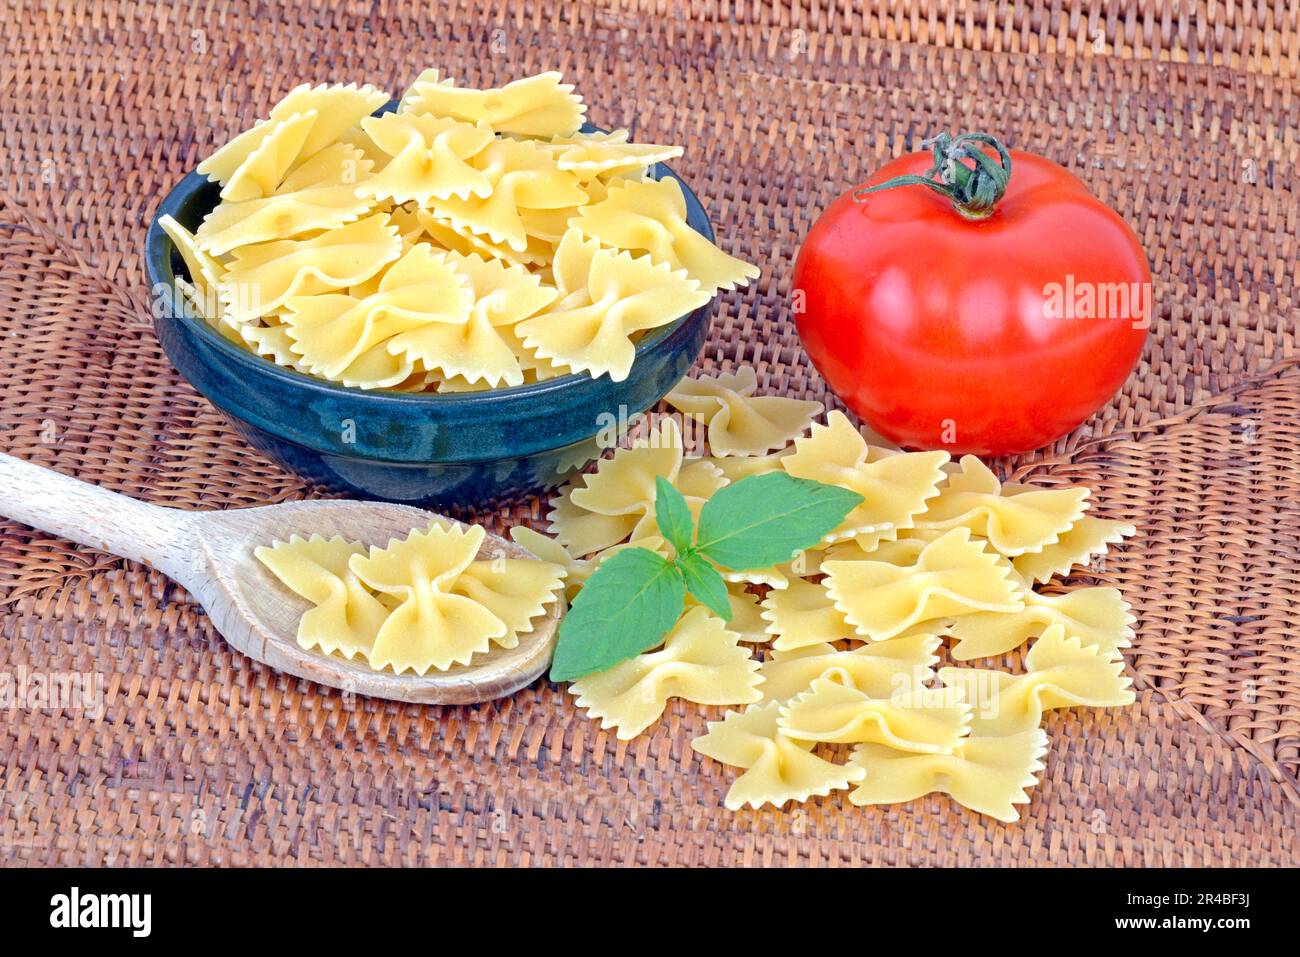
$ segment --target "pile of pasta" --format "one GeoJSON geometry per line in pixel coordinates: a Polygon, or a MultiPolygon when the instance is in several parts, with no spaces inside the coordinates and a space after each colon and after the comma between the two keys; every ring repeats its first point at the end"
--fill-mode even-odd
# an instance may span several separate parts
{"type": "Polygon", "coordinates": [[[190,307],[230,342],[292,370],[358,389],[459,392],[514,386],[572,373],[626,379],[641,336],[709,303],[715,293],[757,277],[758,268],[726,254],[688,225],[685,196],[675,178],[652,178],[657,163],[682,155],[681,147],[630,142],[628,131],[581,132],[586,106],[556,72],[543,73],[488,90],[468,89],[427,69],[403,96],[395,112],[372,116],[390,95],[369,85],[299,85],[272,109],[268,118],[226,144],[197,168],[222,186],[220,201],[193,234],[170,216],[159,221],[182,257],[188,275],[175,280],[190,307]]]}
{"type": "Polygon", "coordinates": [[[421,674],[466,664],[494,646],[510,650],[559,597],[564,569],[544,561],[522,558],[478,558],[486,533],[480,526],[463,527],[439,520],[383,548],[370,547],[338,537],[297,537],[255,549],[255,556],[286,586],[312,606],[299,620],[297,642],[306,649],[366,662],[372,669],[421,674]]]}
{"type": "Polygon", "coordinates": [[[645,442],[618,451],[559,492],[549,516],[552,539],[521,527],[514,539],[562,568],[572,596],[604,558],[632,544],[669,554],[654,520],[655,477],[672,482],[695,512],[714,491],[740,478],[777,470],[854,490],[864,499],[816,548],[781,566],[757,572],[726,572],[733,616],[727,623],[700,605],[689,606],[660,647],[572,684],[579,705],[626,741],[653,725],[673,696],[704,705],[740,705],[693,742],[695,751],[741,770],[724,800],[728,809],[799,802],[852,786],[849,801],[857,805],[897,803],[942,791],[970,809],[1010,822],[1037,779],[1047,747],[1042,715],[1056,708],[1125,706],[1134,700],[1120,652],[1131,644],[1133,617],[1117,588],[1080,587],[1061,594],[1039,593],[1035,587],[1092,560],[1135,528],[1086,514],[1089,489],[1003,483],[973,455],[952,463],[946,451],[908,452],[869,444],[841,412],[816,425],[820,404],[757,394],[754,369],[743,367],[733,373],[687,380],[667,397],[668,404],[705,426],[711,455],[686,457],[676,419],[663,417],[645,442]],[[1031,640],[1018,674],[963,664],[1005,655],[1031,640]],[[943,643],[957,666],[936,668],[943,643]],[[835,745],[854,745],[851,757],[837,762],[835,745]],[[750,653],[751,644],[767,648],[760,660],[750,653]]]}

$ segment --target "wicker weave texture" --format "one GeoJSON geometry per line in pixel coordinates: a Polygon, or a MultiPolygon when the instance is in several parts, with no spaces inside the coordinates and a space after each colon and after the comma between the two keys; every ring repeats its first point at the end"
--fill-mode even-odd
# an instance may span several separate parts
{"type": "MultiPolygon", "coordinates": [[[[798,345],[787,305],[791,258],[815,215],[836,194],[939,129],[984,128],[1069,166],[1134,226],[1154,265],[1156,310],[1151,341],[1137,372],[1108,408],[1053,448],[1001,466],[1010,475],[1090,484],[1099,514],[1137,522],[1140,534],[1087,578],[1121,587],[1140,617],[1130,659],[1139,702],[1125,711],[1051,714],[1048,768],[1019,825],[991,823],[937,796],[901,807],[854,809],[841,796],[787,812],[727,813],[720,805],[731,773],[691,752],[688,741],[722,711],[673,703],[660,726],[627,745],[602,732],[545,682],[506,700],[471,708],[418,708],[361,700],[285,678],[229,652],[184,592],[151,572],[0,520],[0,676],[92,675],[103,709],[14,707],[0,724],[0,863],[322,864],[1296,864],[1300,779],[1300,357],[1295,267],[1300,258],[1300,13],[1290,0],[1217,3],[838,2],[348,3],[261,4],[220,1],[201,5],[133,3],[1,4],[0,19],[0,448],[122,492],[181,508],[245,506],[319,494],[257,456],[171,368],[152,334],[140,253],[146,224],[163,192],[299,81],[364,80],[399,89],[427,64],[484,84],[559,68],[587,95],[592,121],[687,147],[678,169],[704,199],[724,246],[764,267],[758,284],[721,298],[701,370],[754,363],[765,391],[833,401],[798,345]]],[[[510,514],[468,515],[496,527],[541,519],[542,503],[529,501],[510,514]]]]}

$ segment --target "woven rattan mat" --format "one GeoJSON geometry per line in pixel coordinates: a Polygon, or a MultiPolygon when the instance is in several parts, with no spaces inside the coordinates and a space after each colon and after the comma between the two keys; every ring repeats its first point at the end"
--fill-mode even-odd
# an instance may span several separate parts
{"type": "MultiPolygon", "coordinates": [[[[890,864],[1296,864],[1300,765],[1300,368],[1296,368],[1300,33],[1290,0],[1244,4],[892,2],[882,14],[827,0],[494,4],[325,3],[291,5],[203,3],[0,4],[0,433],[1,449],[160,504],[223,509],[317,494],[259,457],[171,370],[150,329],[140,250],[158,197],[213,149],[300,81],[367,80],[398,90],[427,64],[469,81],[500,81],[554,67],[578,82],[596,122],[688,148],[679,168],[705,200],[725,245],[764,267],[757,285],[722,297],[701,368],[755,363],[767,391],[828,398],[797,342],[786,305],[792,254],[815,214],[835,194],[937,129],[982,128],[1065,163],[1133,224],[1154,263],[1157,313],[1149,350],[1121,396],[1077,433],[1031,460],[1003,463],[1011,473],[1090,484],[1099,513],[1136,521],[1141,532],[1094,577],[1121,586],[1140,617],[1130,658],[1139,702],[1126,711],[1051,713],[1048,767],[1019,825],[998,825],[936,796],[903,807],[855,809],[839,796],[789,812],[727,813],[720,805],[731,773],[692,753],[687,742],[721,711],[674,704],[652,733],[621,745],[544,682],[499,703],[443,710],[358,700],[280,676],[227,650],[188,596],[156,574],[0,520],[0,672],[16,677],[78,671],[103,677],[103,714],[17,707],[0,720],[0,863],[890,864]]],[[[536,500],[488,523],[540,519],[536,500]]]]}

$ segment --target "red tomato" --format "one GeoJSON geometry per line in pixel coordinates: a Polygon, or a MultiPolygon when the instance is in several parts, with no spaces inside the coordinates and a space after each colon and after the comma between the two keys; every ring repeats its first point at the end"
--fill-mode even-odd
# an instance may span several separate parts
{"type": "Polygon", "coordinates": [[[1079,425],[1118,391],[1140,357],[1151,316],[1151,279],[1146,257],[1129,226],[1062,166],[1021,150],[1007,154],[990,138],[940,138],[935,155],[916,152],[878,170],[865,187],[910,174],[914,181],[854,198],[856,190],[839,197],[821,216],[805,240],[794,269],[794,313],[803,344],[820,372],[845,403],[882,435],[906,447],[988,455],[1010,454],[1042,447],[1079,425]],[[985,218],[972,220],[958,211],[951,199],[915,182],[919,176],[948,181],[947,189],[985,218]],[[974,151],[1005,160],[1011,171],[1009,180],[990,166],[975,172],[974,151]]]}

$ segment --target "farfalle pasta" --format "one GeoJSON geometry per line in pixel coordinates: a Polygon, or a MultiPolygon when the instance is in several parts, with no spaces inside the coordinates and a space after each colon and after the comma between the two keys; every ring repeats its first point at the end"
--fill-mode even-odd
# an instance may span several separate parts
{"type": "Polygon", "coordinates": [[[792,476],[843,486],[862,495],[864,500],[827,539],[832,542],[855,537],[866,544],[894,538],[900,529],[911,527],[930,499],[938,495],[938,486],[945,476],[941,466],[949,460],[945,452],[887,453],[868,445],[844,414],[834,410],[828,417],[826,425],[814,425],[810,437],[795,439],[795,452],[781,459],[781,466],[792,476]]]}
{"type": "Polygon", "coordinates": [[[812,682],[819,678],[831,678],[839,684],[858,690],[873,698],[889,698],[903,691],[924,687],[934,678],[934,666],[939,660],[936,652],[942,642],[938,635],[920,633],[890,641],[860,645],[850,650],[842,650],[829,643],[805,645],[791,651],[775,651],[762,666],[760,673],[764,679],[761,689],[765,700],[786,701],[810,689],[812,682]]]}
{"type": "Polygon", "coordinates": [[[424,245],[412,246],[382,277],[376,290],[362,298],[346,293],[297,296],[287,299],[284,320],[294,351],[312,374],[345,384],[371,388],[396,386],[421,370],[417,364],[420,331],[432,326],[439,330],[468,324],[475,295],[463,272],[458,272],[444,255],[424,245]]]}
{"type": "Polygon", "coordinates": [[[493,130],[484,124],[471,125],[448,118],[405,112],[364,118],[360,127],[379,150],[389,157],[378,173],[362,182],[353,193],[374,201],[390,200],[399,205],[410,202],[426,207],[435,200],[486,198],[492,194],[493,185],[485,173],[471,161],[496,140],[493,130]]]}
{"type": "MultiPolygon", "coordinates": [[[[1035,585],[1068,572],[1134,530],[1125,523],[1088,516],[1088,490],[1002,482],[976,458],[951,463],[944,452],[908,453],[867,442],[844,415],[834,412],[808,434],[792,414],[780,440],[746,442],[712,426],[725,405],[747,398],[753,373],[742,371],[682,383],[669,398],[678,413],[704,420],[709,454],[691,458],[680,446],[682,432],[673,418],[662,418],[648,440],[614,455],[566,487],[552,503],[552,530],[565,544],[520,530],[521,539],[569,569],[571,598],[598,562],[640,540],[670,556],[655,520],[656,475],[678,487],[694,515],[719,487],[775,471],[849,488],[863,496],[863,503],[812,551],[728,585],[735,649],[750,630],[759,662],[754,705],[708,724],[708,732],[691,742],[696,752],[739,770],[723,802],[731,810],[780,806],[849,788],[848,804],[862,806],[905,802],[938,792],[979,813],[1013,823],[1044,768],[1046,711],[1070,707],[1124,707],[1134,699],[1120,653],[1132,642],[1134,615],[1117,588],[1095,585],[1039,594],[1035,585]],[[1022,674],[972,667],[937,667],[945,650],[949,661],[995,658],[1031,642],[1022,674]],[[835,758],[843,745],[854,745],[847,764],[835,758]]],[[[647,664],[622,666],[605,722],[623,737],[648,728],[662,708],[663,692],[633,693],[647,664]]],[[[579,681],[601,686],[600,673],[579,681]]],[[[710,615],[688,599],[693,615],[710,615]]]]}
{"type": "Polygon", "coordinates": [[[429,206],[434,214],[460,232],[486,236],[490,242],[506,245],[517,253],[527,250],[528,237],[523,218],[524,209],[545,210],[578,207],[586,203],[587,194],[574,174],[559,169],[551,155],[530,142],[508,139],[492,139],[488,146],[472,157],[471,162],[486,184],[483,194],[430,200],[429,206]]]}
{"type": "Polygon", "coordinates": [[[1077,707],[1120,707],[1134,702],[1130,679],[1123,674],[1123,660],[1118,655],[1095,646],[1084,646],[1078,638],[1067,637],[1062,625],[1052,625],[1034,642],[1025,658],[1026,674],[1014,675],[999,671],[963,668],[943,668],[938,675],[944,687],[959,690],[972,705],[981,735],[1007,736],[1038,727],[1044,710],[1077,707]]]}
{"type": "Polygon", "coordinates": [[[715,456],[762,456],[774,450],[783,448],[809,428],[815,415],[822,411],[822,403],[775,396],[756,396],[757,376],[752,366],[742,366],[733,373],[684,379],[664,398],[668,404],[679,411],[693,416],[707,427],[709,447],[715,456]]]}
{"type": "Polygon", "coordinates": [[[707,290],[731,289],[759,276],[757,267],[724,253],[688,224],[685,197],[679,184],[672,179],[625,183],[611,187],[605,199],[582,210],[574,222],[584,235],[620,249],[647,253],[654,262],[685,273],[707,290]]]}
{"type": "Polygon", "coordinates": [[[1018,612],[1025,607],[1009,568],[972,538],[965,527],[953,530],[921,549],[914,565],[902,566],[885,561],[826,561],[821,566],[827,577],[826,591],[846,620],[860,634],[877,641],[898,636],[914,626],[975,611],[1018,612]]]}
{"type": "Polygon", "coordinates": [[[574,135],[581,126],[586,107],[558,72],[549,72],[511,82],[500,88],[481,90],[458,87],[453,79],[440,77],[437,70],[426,70],[415,82],[402,99],[401,107],[404,111],[485,123],[500,133],[534,137],[565,137],[574,135]]]}
{"type": "Polygon", "coordinates": [[[748,805],[756,809],[768,803],[779,807],[790,801],[803,802],[813,796],[824,796],[862,779],[865,773],[861,768],[834,763],[812,753],[813,743],[795,740],[783,733],[779,726],[780,702],[773,701],[765,705],[755,705],[740,713],[730,711],[722,721],[708,723],[708,733],[693,740],[691,745],[694,750],[724,764],[745,769],[732,783],[724,800],[725,806],[734,811],[748,805]]]}
{"type": "MultiPolygon", "coordinates": [[[[1057,541],[1046,545],[1038,551],[1023,553],[1015,557],[1012,563],[1018,573],[1029,582],[1044,583],[1056,576],[1066,575],[1075,566],[1089,564],[1097,557],[1105,554],[1110,546],[1135,533],[1136,529],[1131,524],[1084,515],[1068,529],[1060,534],[1057,541]]],[[[1003,494],[1015,494],[1007,492],[1005,485],[1003,494]]]]}
{"type": "Polygon", "coordinates": [[[223,272],[219,287],[228,317],[237,322],[247,322],[279,310],[293,297],[344,291],[367,281],[402,256],[402,243],[386,215],[376,214],[342,227],[309,238],[277,240],[238,248],[223,272]]]}
{"type": "MultiPolygon", "coordinates": [[[[199,165],[198,171],[229,188],[231,182],[239,179],[241,173],[249,168],[250,160],[278,138],[285,141],[284,125],[295,117],[311,117],[300,137],[294,136],[298,146],[285,167],[295,160],[309,157],[335,142],[351,127],[383,105],[389,99],[386,93],[370,85],[341,84],[314,86],[304,84],[295,88],[272,109],[268,118],[232,140],[199,165]]],[[[223,199],[256,198],[248,195],[227,196],[223,190],[223,199]]]]}
{"type": "Polygon", "coordinates": [[[602,248],[598,242],[584,240],[577,229],[568,230],[557,248],[553,267],[559,295],[555,305],[517,326],[526,349],[563,367],[621,381],[628,376],[635,358],[635,334],[663,326],[707,303],[712,296],[683,271],[672,272],[667,265],[602,248]]]}
{"type": "Polygon", "coordinates": [[[583,131],[585,105],[558,73],[546,72],[489,89],[472,88],[426,69],[403,95],[395,111],[378,113],[390,96],[376,87],[338,84],[296,87],[265,118],[202,161],[198,170],[221,185],[221,200],[192,234],[169,217],[160,223],[184,262],[175,279],[186,315],[199,316],[231,343],[275,364],[354,389],[446,393],[517,387],[565,375],[626,379],[645,335],[707,305],[718,288],[731,288],[758,275],[757,268],[728,256],[686,223],[685,193],[657,165],[682,154],[680,146],[632,142],[627,130],[583,131]],[[391,272],[407,287],[407,256],[413,252],[446,264],[475,294],[468,310],[453,281],[430,283],[419,306],[380,305],[378,317],[359,318],[339,296],[361,301],[394,288],[391,272]],[[662,239],[646,245],[616,227],[624,216],[662,239]],[[577,225],[586,212],[596,208],[591,236],[577,225]],[[286,311],[300,321],[280,330],[286,311]],[[314,327],[329,323],[328,343],[314,327]]]}
{"type": "Polygon", "coordinates": [[[559,597],[565,570],[559,565],[535,559],[477,559],[486,532],[479,526],[461,527],[436,519],[430,526],[378,549],[339,538],[295,538],[254,549],[255,557],[288,588],[312,605],[301,617],[296,640],[303,648],[363,660],[373,669],[421,675],[466,664],[495,645],[511,649],[559,597]]]}
{"type": "Polygon", "coordinates": [[[914,523],[922,529],[944,529],[964,527],[984,537],[1001,555],[1014,556],[1037,551],[1055,542],[1081,518],[1090,492],[1086,487],[1025,491],[1013,496],[1001,496],[1001,482],[976,456],[968,455],[962,458],[959,472],[950,475],[934,500],[927,504],[925,515],[914,523]]]}
{"type": "Polygon", "coordinates": [[[857,629],[848,622],[822,584],[798,579],[783,589],[771,591],[762,602],[762,617],[767,624],[766,632],[774,638],[773,647],[781,651],[790,651],[809,646],[833,642],[858,636],[857,629]]]}
{"type": "Polygon", "coordinates": [[[313,606],[300,619],[296,638],[302,647],[348,658],[369,657],[377,635],[389,614],[389,608],[363,583],[350,566],[351,558],[365,554],[365,547],[338,537],[328,539],[315,535],[305,539],[293,535],[288,542],[256,548],[255,555],[281,582],[313,606]]]}
{"type": "Polygon", "coordinates": [[[1085,646],[1098,646],[1103,653],[1110,654],[1131,646],[1135,618],[1118,589],[1107,587],[1084,587],[1059,595],[1041,595],[1026,587],[1019,592],[1025,605],[1021,611],[1004,613],[978,612],[953,618],[949,633],[957,640],[952,649],[952,658],[961,661],[998,656],[1021,646],[1030,638],[1042,634],[1053,625],[1062,627],[1071,637],[1079,639],[1085,646]]]}
{"type": "Polygon", "coordinates": [[[361,151],[343,144],[337,144],[318,154],[288,175],[271,195],[237,202],[224,202],[205,217],[195,236],[197,245],[212,256],[227,254],[238,247],[277,240],[282,237],[334,229],[353,221],[370,210],[372,202],[357,195],[356,183],[367,176],[374,165],[361,151]]]}
{"type": "Polygon", "coordinates": [[[680,427],[674,419],[663,418],[645,440],[629,448],[616,450],[612,457],[599,461],[594,472],[580,476],[560,491],[549,514],[551,533],[577,557],[601,551],[631,538],[641,538],[658,532],[654,520],[655,481],[658,476],[674,484],[696,509],[727,480],[703,460],[686,461],[680,427]]]}
{"type": "Polygon", "coordinates": [[[887,698],[878,698],[830,674],[811,680],[808,690],[781,706],[779,726],[784,733],[799,740],[833,743],[879,742],[897,750],[944,754],[955,750],[970,730],[972,707],[961,688],[953,687],[907,689],[887,698]]]}
{"type": "MultiPolygon", "coordinates": [[[[543,309],[555,299],[557,293],[521,266],[484,258],[477,254],[464,255],[453,251],[444,255],[452,272],[466,281],[471,297],[463,321],[427,323],[396,336],[389,346],[391,351],[404,355],[420,368],[439,374],[445,379],[460,378],[471,385],[481,381],[490,386],[523,384],[527,375],[515,347],[512,329],[521,321],[543,309]]],[[[413,249],[428,248],[418,244],[413,249]]]]}
{"type": "Polygon", "coordinates": [[[552,151],[559,169],[574,173],[585,184],[598,177],[616,174],[622,177],[640,174],[654,165],[684,155],[681,147],[665,145],[630,143],[626,129],[606,134],[590,134],[586,136],[556,136],[542,146],[552,151]]]}
{"type": "Polygon", "coordinates": [[[971,737],[954,752],[946,754],[921,754],[894,749],[885,745],[866,743],[857,745],[848,766],[860,773],[858,784],[849,795],[850,803],[860,806],[909,802],[931,793],[946,793],[963,806],[1006,823],[1013,823],[1020,817],[1016,806],[1029,802],[1028,790],[1038,783],[1038,773],[1044,769],[1043,758],[1048,748],[1048,736],[1040,729],[1032,729],[1021,734],[1005,737],[971,737]]]}
{"type": "Polygon", "coordinates": [[[763,678],[758,674],[759,665],[740,644],[740,637],[727,629],[725,623],[701,606],[687,610],[667,636],[661,648],[622,662],[603,672],[582,678],[570,685],[578,706],[601,721],[601,728],[614,728],[620,740],[628,740],[639,734],[661,715],[670,697],[708,705],[744,704],[757,701],[761,695],[757,689],[763,678]]]}

